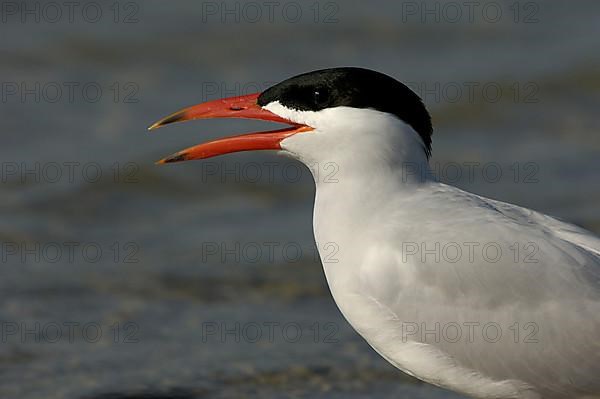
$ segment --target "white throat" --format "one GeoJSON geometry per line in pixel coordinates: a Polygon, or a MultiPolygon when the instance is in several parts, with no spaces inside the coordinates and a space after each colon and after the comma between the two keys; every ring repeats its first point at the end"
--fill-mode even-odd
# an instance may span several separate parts
{"type": "Polygon", "coordinates": [[[382,210],[389,205],[390,199],[404,192],[408,197],[431,179],[424,144],[419,135],[408,125],[393,115],[374,110],[345,107],[330,108],[319,111],[301,111],[291,110],[275,102],[265,106],[268,110],[292,121],[314,127],[314,131],[294,135],[282,141],[281,146],[284,152],[306,164],[312,172],[316,185],[316,193],[313,224],[315,237],[329,282],[333,269],[348,267],[353,253],[349,248],[355,240],[366,234],[371,225],[376,226],[380,221],[373,215],[383,215],[382,210]],[[343,246],[337,254],[339,262],[328,263],[326,258],[330,253],[323,253],[327,245],[330,251],[336,245],[343,246]]]}
{"type": "Polygon", "coordinates": [[[294,135],[282,141],[281,146],[286,153],[307,165],[313,174],[318,189],[322,182],[322,168],[326,165],[333,165],[337,170],[336,174],[340,183],[362,180],[364,184],[379,176],[408,183],[426,180],[428,176],[428,161],[423,140],[411,127],[393,115],[375,110],[346,107],[327,108],[320,111],[301,111],[290,109],[277,102],[272,102],[263,108],[292,121],[314,127],[314,131],[294,135]]]}

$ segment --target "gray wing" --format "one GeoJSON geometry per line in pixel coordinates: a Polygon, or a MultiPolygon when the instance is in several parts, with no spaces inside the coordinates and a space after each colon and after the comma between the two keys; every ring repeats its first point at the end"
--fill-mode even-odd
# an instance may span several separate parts
{"type": "Polygon", "coordinates": [[[600,257],[600,238],[592,233],[582,228],[547,215],[525,208],[499,201],[481,198],[506,216],[514,220],[518,223],[533,223],[549,232],[556,237],[564,240],[580,247],[600,257]]]}
{"type": "Polygon", "coordinates": [[[600,397],[600,239],[581,228],[524,208],[483,198],[449,187],[439,193],[445,201],[436,201],[436,195],[420,199],[419,205],[428,215],[419,214],[420,220],[410,220],[408,213],[397,217],[403,224],[389,225],[384,234],[396,234],[400,237],[410,236],[410,227],[425,220],[436,220],[432,225],[421,227],[422,240],[409,243],[426,245],[414,255],[415,248],[403,242],[391,250],[398,261],[397,279],[412,281],[394,292],[384,286],[376,288],[378,303],[385,305],[403,325],[403,334],[414,340],[434,346],[452,357],[461,367],[478,371],[496,380],[514,379],[526,382],[548,398],[600,397]],[[498,258],[492,253],[469,259],[464,252],[457,258],[454,252],[444,254],[444,248],[466,247],[466,242],[477,243],[476,248],[501,249],[504,255],[498,258]],[[433,253],[442,254],[436,259],[433,253]]]}

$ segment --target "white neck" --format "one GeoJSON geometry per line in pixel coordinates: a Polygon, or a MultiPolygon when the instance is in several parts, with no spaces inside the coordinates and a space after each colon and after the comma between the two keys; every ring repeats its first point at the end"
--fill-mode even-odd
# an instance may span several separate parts
{"type": "Polygon", "coordinates": [[[356,260],[354,246],[359,246],[359,241],[367,235],[369,227],[380,222],[374,215],[383,215],[382,210],[401,195],[409,196],[425,184],[432,180],[423,143],[420,137],[411,127],[392,115],[372,110],[340,107],[316,112],[299,112],[293,115],[288,114],[282,115],[288,117],[292,116],[297,122],[316,127],[315,131],[292,136],[282,142],[282,149],[308,166],[312,173],[316,184],[316,193],[313,225],[317,244],[329,282],[336,269],[343,269],[335,275],[348,275],[349,269],[356,260]],[[327,257],[335,257],[339,262],[328,262],[327,257]],[[334,255],[336,245],[339,249],[334,255]]]}
{"type": "Polygon", "coordinates": [[[362,179],[368,180],[379,175],[387,174],[389,178],[395,176],[406,183],[421,182],[430,178],[425,146],[420,136],[408,125],[393,115],[374,110],[345,107],[328,108],[317,112],[291,110],[274,101],[264,108],[295,122],[313,127],[314,131],[294,135],[280,142],[282,149],[308,166],[313,174],[318,186],[320,169],[326,164],[337,166],[339,179],[351,181],[362,179]]]}

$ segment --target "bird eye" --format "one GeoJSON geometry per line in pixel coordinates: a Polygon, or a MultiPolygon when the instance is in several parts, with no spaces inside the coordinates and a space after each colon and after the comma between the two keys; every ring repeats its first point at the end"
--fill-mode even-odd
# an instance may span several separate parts
{"type": "Polygon", "coordinates": [[[327,102],[328,94],[326,90],[324,89],[318,89],[313,92],[313,101],[315,105],[319,106],[323,105],[327,102]]]}

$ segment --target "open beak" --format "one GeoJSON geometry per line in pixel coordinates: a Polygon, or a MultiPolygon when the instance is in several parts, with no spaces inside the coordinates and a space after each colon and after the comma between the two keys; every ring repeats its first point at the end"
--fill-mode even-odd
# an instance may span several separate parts
{"type": "Polygon", "coordinates": [[[207,158],[235,152],[255,150],[281,150],[280,144],[282,140],[295,134],[315,130],[311,127],[295,123],[264,109],[257,104],[259,93],[221,99],[207,102],[184,109],[162,119],[150,126],[149,130],[156,129],[168,124],[196,119],[223,118],[241,118],[254,119],[285,123],[292,126],[283,129],[251,133],[242,135],[219,139],[194,146],[178,152],[157,162],[160,164],[207,158]]]}

